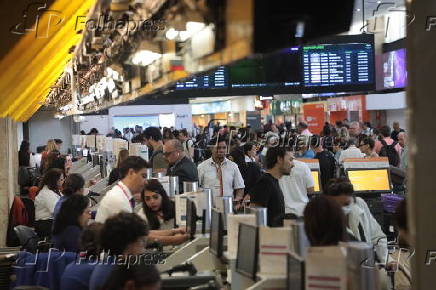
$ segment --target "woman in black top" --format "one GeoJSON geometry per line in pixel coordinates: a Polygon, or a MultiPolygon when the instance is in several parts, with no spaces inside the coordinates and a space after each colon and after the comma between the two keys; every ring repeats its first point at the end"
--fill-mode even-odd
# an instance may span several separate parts
{"type": "Polygon", "coordinates": [[[52,239],[57,249],[72,252],[78,252],[80,248],[79,245],[79,239],[83,228],[87,226],[88,222],[91,217],[90,204],[88,197],[80,195],[73,195],[62,203],[61,208],[54,223],[52,239]]]}
{"type": "Polygon", "coordinates": [[[123,149],[119,152],[117,160],[117,164],[116,168],[113,168],[109,176],[108,183],[108,185],[110,185],[117,181],[121,178],[119,169],[120,165],[123,161],[129,157],[129,152],[127,149],[123,149]]]}

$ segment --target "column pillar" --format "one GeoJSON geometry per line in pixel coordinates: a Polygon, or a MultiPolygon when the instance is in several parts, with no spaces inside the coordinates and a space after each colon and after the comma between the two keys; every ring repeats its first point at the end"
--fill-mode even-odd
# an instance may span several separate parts
{"type": "Polygon", "coordinates": [[[436,260],[428,259],[433,255],[436,259],[436,228],[435,224],[436,216],[436,172],[435,168],[436,162],[436,150],[434,133],[436,129],[436,123],[434,117],[436,109],[435,87],[436,51],[436,2],[432,0],[414,0],[409,2],[408,22],[414,20],[407,28],[407,63],[408,69],[407,112],[410,135],[409,142],[409,161],[408,175],[409,179],[408,208],[408,223],[411,236],[411,242],[416,251],[412,265],[413,289],[435,289],[436,260]],[[430,21],[433,16],[433,25],[429,31],[425,30],[430,21]]]}
{"type": "Polygon", "coordinates": [[[9,209],[12,203],[13,197],[18,189],[17,179],[18,171],[18,153],[17,126],[15,122],[8,118],[0,118],[0,193],[0,247],[4,247],[6,243],[6,237],[9,213],[9,209]]]}

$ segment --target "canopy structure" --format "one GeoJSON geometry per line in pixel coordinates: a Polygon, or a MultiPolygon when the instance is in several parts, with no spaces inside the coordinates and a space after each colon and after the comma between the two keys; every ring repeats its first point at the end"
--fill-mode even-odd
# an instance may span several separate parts
{"type": "Polygon", "coordinates": [[[82,35],[76,30],[77,22],[83,22],[95,0],[83,0],[79,1],[63,0],[58,0],[48,8],[40,11],[34,27],[25,31],[25,34],[15,46],[0,62],[0,117],[10,117],[16,121],[24,122],[28,120],[43,104],[51,88],[65,69],[66,65],[72,58],[72,47],[80,42],[82,35]]]}

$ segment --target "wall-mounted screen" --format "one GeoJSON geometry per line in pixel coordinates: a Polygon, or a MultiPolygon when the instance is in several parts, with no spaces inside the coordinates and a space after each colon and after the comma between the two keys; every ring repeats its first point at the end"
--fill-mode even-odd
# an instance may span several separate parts
{"type": "Polygon", "coordinates": [[[405,47],[400,49],[387,52],[383,53],[383,85],[384,89],[403,88],[407,86],[407,80],[406,57],[406,51],[405,47]]]}
{"type": "Polygon", "coordinates": [[[256,94],[293,93],[298,94],[302,93],[309,94],[370,91],[375,89],[374,36],[369,34],[353,35],[337,36],[320,41],[316,43],[284,49],[274,53],[259,55],[254,55],[226,66],[222,66],[208,74],[190,79],[176,84],[174,91],[192,96],[199,94],[206,96],[245,95],[256,94]]]}

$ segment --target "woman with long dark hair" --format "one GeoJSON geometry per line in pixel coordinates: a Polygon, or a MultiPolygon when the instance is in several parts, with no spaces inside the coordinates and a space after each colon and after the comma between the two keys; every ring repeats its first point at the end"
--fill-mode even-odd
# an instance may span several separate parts
{"type": "Polygon", "coordinates": [[[55,168],[57,168],[63,170],[65,176],[67,176],[68,175],[67,160],[64,156],[58,156],[48,164],[48,169],[55,168]]]}
{"type": "Polygon", "coordinates": [[[165,190],[158,180],[154,179],[150,179],[147,183],[144,190],[141,195],[143,210],[139,215],[145,217],[151,230],[170,229],[174,228],[175,209],[174,202],[170,200],[165,190]]]}
{"type": "Polygon", "coordinates": [[[62,204],[65,200],[74,194],[78,194],[83,195],[85,182],[84,178],[79,174],[75,173],[73,173],[68,176],[65,180],[65,182],[63,186],[62,191],[63,196],[61,197],[60,198],[56,204],[54,211],[54,217],[56,218],[57,214],[58,214],[62,204]]]}
{"type": "Polygon", "coordinates": [[[43,177],[39,187],[39,191],[35,199],[35,229],[40,237],[46,237],[50,236],[53,222],[54,214],[54,209],[57,202],[61,196],[61,191],[64,181],[64,175],[63,171],[59,169],[54,168],[47,171],[43,177]]]}
{"type": "Polygon", "coordinates": [[[148,237],[150,242],[156,242],[165,245],[175,245],[180,244],[188,240],[189,237],[186,233],[186,229],[182,228],[174,229],[175,207],[173,202],[169,198],[163,187],[158,180],[152,179],[147,182],[144,190],[141,194],[141,196],[143,207],[137,214],[148,223],[150,230],[148,237]]]}
{"type": "Polygon", "coordinates": [[[312,247],[323,246],[335,246],[339,244],[339,242],[347,241],[345,216],[339,204],[333,200],[332,200],[322,195],[321,196],[313,198],[307,205],[304,211],[304,225],[307,236],[312,247]]]}
{"type": "Polygon", "coordinates": [[[91,216],[90,206],[90,202],[88,197],[81,195],[72,195],[62,203],[60,210],[55,220],[53,230],[53,236],[52,240],[54,243],[56,249],[63,250],[70,252],[78,252],[80,248],[80,236],[84,227],[86,227],[91,216]]]}

